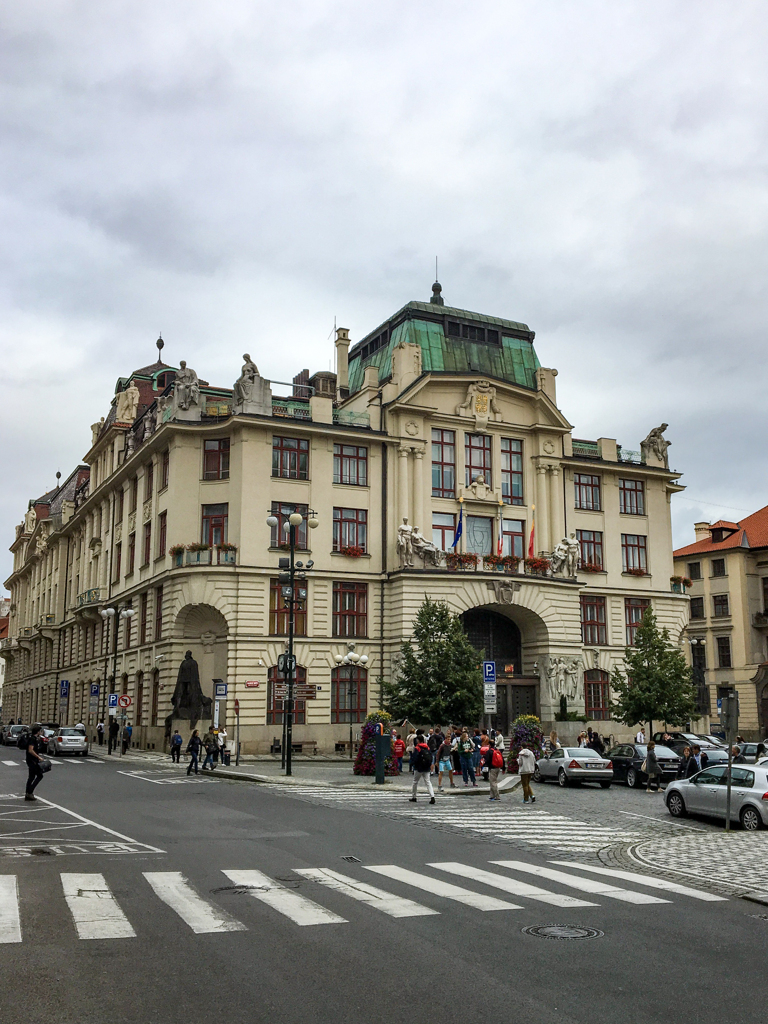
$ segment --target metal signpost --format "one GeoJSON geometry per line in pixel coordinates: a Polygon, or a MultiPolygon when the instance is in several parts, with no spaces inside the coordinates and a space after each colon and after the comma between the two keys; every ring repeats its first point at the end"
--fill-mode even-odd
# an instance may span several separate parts
{"type": "Polygon", "coordinates": [[[496,666],[495,661],[486,660],[482,662],[483,670],[484,696],[484,714],[489,716],[497,714],[497,699],[496,666]]]}
{"type": "Polygon", "coordinates": [[[123,738],[125,724],[126,718],[127,720],[126,709],[132,704],[132,699],[128,694],[124,694],[117,697],[117,705],[121,712],[120,716],[121,724],[119,741],[120,745],[120,757],[123,757],[123,749],[124,745],[123,738]]]}
{"type": "Polygon", "coordinates": [[[729,832],[731,828],[731,802],[733,746],[737,732],[739,708],[738,696],[736,692],[732,692],[717,701],[720,706],[721,722],[725,729],[728,748],[728,760],[726,788],[726,821],[725,830],[729,832]]]}
{"type": "Polygon", "coordinates": [[[234,702],[234,709],[236,721],[236,766],[239,766],[240,754],[240,738],[239,740],[240,732],[240,704],[239,699],[236,698],[234,702]]]}
{"type": "Polygon", "coordinates": [[[60,682],[60,690],[59,713],[60,724],[64,724],[60,720],[66,719],[68,712],[69,680],[62,679],[60,682]]]}
{"type": "Polygon", "coordinates": [[[215,700],[214,709],[214,728],[218,730],[220,717],[220,704],[221,700],[226,699],[227,693],[227,684],[220,680],[214,679],[214,696],[215,700]]]}

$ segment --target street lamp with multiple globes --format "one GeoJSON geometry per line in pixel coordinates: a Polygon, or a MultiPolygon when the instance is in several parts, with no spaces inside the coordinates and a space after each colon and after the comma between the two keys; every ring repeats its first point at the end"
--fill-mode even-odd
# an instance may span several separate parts
{"type": "MultiPolygon", "coordinates": [[[[296,540],[296,532],[306,518],[307,526],[313,530],[320,524],[313,510],[309,510],[304,514],[295,511],[289,515],[282,527],[287,536],[290,553],[289,558],[279,558],[278,565],[280,571],[278,579],[283,599],[288,603],[289,619],[288,642],[287,652],[278,659],[278,668],[287,684],[287,699],[283,698],[283,725],[282,764],[288,777],[292,775],[292,734],[294,711],[294,695],[295,661],[293,650],[295,627],[295,607],[307,599],[306,577],[304,570],[311,570],[314,564],[312,560],[307,560],[306,567],[301,561],[295,562],[296,540]],[[296,584],[297,580],[301,584],[297,591],[296,584]]],[[[270,529],[276,529],[279,525],[279,518],[271,513],[266,522],[270,529]]]]}
{"type": "MultiPolygon", "coordinates": [[[[130,628],[130,621],[135,613],[133,608],[127,605],[121,606],[109,607],[102,608],[100,613],[106,629],[110,620],[114,620],[114,625],[112,633],[112,655],[113,659],[112,670],[112,679],[116,686],[117,639],[119,623],[121,619],[125,622],[126,628],[130,628]]],[[[103,721],[106,698],[107,678],[107,665],[109,654],[109,634],[107,634],[107,642],[104,663],[104,702],[102,702],[102,719],[103,721]]],[[[120,748],[120,756],[122,756],[122,727],[121,723],[120,748]]]]}
{"type": "MultiPolygon", "coordinates": [[[[367,655],[357,655],[355,648],[357,646],[353,643],[348,643],[348,652],[344,655],[336,654],[333,659],[339,667],[345,666],[349,666],[348,697],[351,692],[353,680],[353,671],[355,666],[358,665],[365,668],[369,660],[367,655]]],[[[353,755],[353,732],[351,720],[350,721],[350,760],[353,755]]]]}

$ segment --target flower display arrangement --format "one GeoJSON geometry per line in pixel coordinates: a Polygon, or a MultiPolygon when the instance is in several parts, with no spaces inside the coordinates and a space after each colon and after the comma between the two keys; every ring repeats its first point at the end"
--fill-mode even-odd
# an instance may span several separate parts
{"type": "Polygon", "coordinates": [[[204,543],[197,542],[186,545],[186,550],[192,552],[199,552],[206,551],[210,550],[210,545],[204,543]]]}
{"type": "Polygon", "coordinates": [[[507,770],[515,774],[518,772],[518,753],[525,744],[529,745],[537,760],[544,755],[544,739],[541,727],[541,723],[537,716],[529,715],[522,715],[515,719],[512,724],[510,742],[510,748],[507,761],[507,770]]]}
{"type": "Polygon", "coordinates": [[[533,574],[544,575],[546,574],[550,567],[550,563],[547,558],[537,557],[525,558],[525,567],[528,572],[533,574]]]}
{"type": "MultiPolygon", "coordinates": [[[[383,710],[372,711],[366,718],[361,733],[361,740],[353,769],[353,774],[363,776],[375,776],[375,736],[379,732],[378,725],[383,725],[384,733],[391,733],[391,716],[383,710]]],[[[385,775],[393,776],[398,774],[397,763],[393,755],[385,759],[385,775]]]]}
{"type": "Polygon", "coordinates": [[[521,559],[517,556],[504,556],[502,559],[502,566],[506,571],[517,572],[521,559]]]}
{"type": "Polygon", "coordinates": [[[489,569],[497,569],[501,567],[502,563],[502,557],[493,554],[483,556],[483,560],[484,568],[489,569]]]}
{"type": "Polygon", "coordinates": [[[365,554],[365,550],[363,546],[359,545],[350,545],[346,546],[343,546],[339,549],[340,553],[349,557],[358,558],[365,554]]]}
{"type": "Polygon", "coordinates": [[[229,543],[221,543],[216,545],[217,550],[229,552],[235,552],[237,549],[236,545],[229,543]]]}
{"type": "Polygon", "coordinates": [[[582,562],[579,567],[582,572],[592,573],[603,572],[604,570],[602,565],[597,563],[587,562],[582,562]]]}
{"type": "Polygon", "coordinates": [[[449,570],[464,569],[476,569],[478,560],[478,556],[473,553],[453,553],[446,556],[446,565],[449,570]]]}
{"type": "Polygon", "coordinates": [[[501,556],[492,554],[483,556],[484,568],[488,569],[508,571],[516,571],[521,559],[516,556],[501,556]]]}
{"type": "Polygon", "coordinates": [[[684,587],[689,587],[692,585],[692,581],[690,578],[682,576],[674,576],[674,575],[670,577],[670,583],[680,585],[684,587]]]}
{"type": "Polygon", "coordinates": [[[169,547],[169,554],[173,556],[177,556],[183,554],[186,549],[185,545],[181,544],[177,544],[169,547]]]}
{"type": "Polygon", "coordinates": [[[642,568],[629,568],[624,570],[625,574],[636,576],[647,576],[648,574],[647,570],[642,568]]]}

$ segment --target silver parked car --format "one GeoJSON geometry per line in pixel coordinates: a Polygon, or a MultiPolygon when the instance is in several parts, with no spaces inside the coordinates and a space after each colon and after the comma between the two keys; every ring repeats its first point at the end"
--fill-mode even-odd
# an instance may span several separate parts
{"type": "MultiPolygon", "coordinates": [[[[676,780],[669,785],[665,793],[665,801],[671,816],[683,817],[690,813],[725,819],[726,812],[727,780],[727,766],[717,765],[707,768],[688,779],[676,780]]],[[[744,830],[755,831],[768,826],[768,764],[748,766],[737,765],[732,768],[731,799],[731,820],[740,822],[744,830]]]]}
{"type": "Polygon", "coordinates": [[[58,727],[49,738],[47,751],[49,755],[74,754],[88,755],[89,747],[86,735],[82,730],[71,727],[58,727]]]}
{"type": "Polygon", "coordinates": [[[542,782],[548,779],[556,779],[561,788],[579,782],[599,782],[602,788],[609,788],[613,779],[612,762],[590,748],[568,747],[554,750],[537,761],[534,776],[535,781],[542,782]]]}

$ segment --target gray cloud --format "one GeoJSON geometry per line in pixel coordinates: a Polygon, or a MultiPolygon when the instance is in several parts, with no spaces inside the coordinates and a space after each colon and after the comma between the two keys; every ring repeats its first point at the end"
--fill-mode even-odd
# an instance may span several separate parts
{"type": "Polygon", "coordinates": [[[88,447],[88,424],[105,413],[116,377],[153,359],[156,331],[163,329],[170,361],[186,358],[211,382],[231,383],[245,345],[268,376],[284,380],[305,365],[320,369],[332,355],[327,337],[335,316],[358,338],[410,298],[427,298],[436,252],[448,302],[528,322],[535,329],[541,362],[558,367],[559,402],[581,437],[615,436],[630,449],[662,418],[670,423],[672,461],[690,489],[674,500],[676,543],[687,542],[695,519],[741,514],[768,502],[762,422],[767,261],[766,24],[763,5],[671,2],[447,2],[368,4],[343,0],[306,0],[282,6],[227,0],[223,3],[29,1],[0,12],[0,324],[3,364],[1,412],[6,485],[0,494],[0,527],[8,542],[29,498],[51,487],[57,467],[66,473],[88,447]]]}

